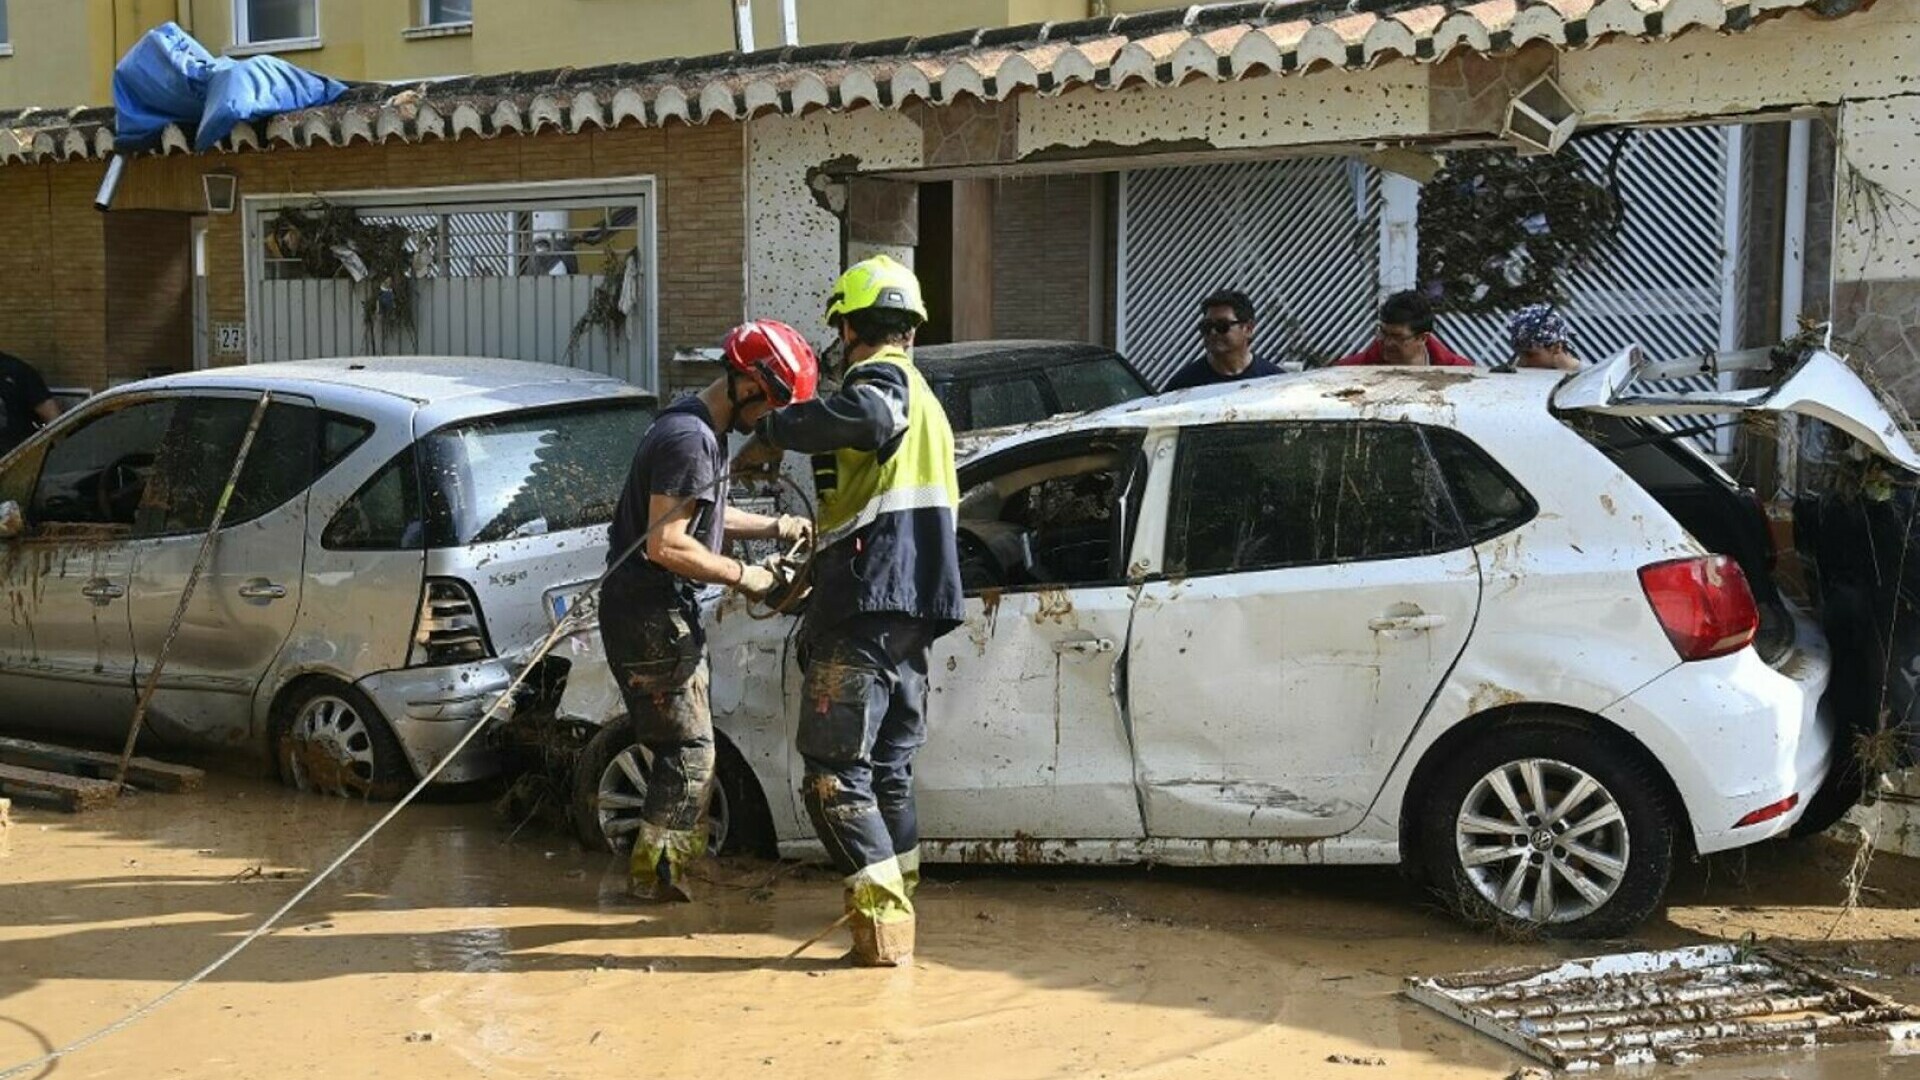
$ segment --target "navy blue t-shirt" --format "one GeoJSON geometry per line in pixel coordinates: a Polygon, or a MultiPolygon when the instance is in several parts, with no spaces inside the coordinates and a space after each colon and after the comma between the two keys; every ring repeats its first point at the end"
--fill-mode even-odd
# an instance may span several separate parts
{"type": "MultiPolygon", "coordinates": [[[[715,552],[721,551],[728,484],[721,481],[728,471],[725,453],[706,405],[695,395],[668,406],[659,413],[639,444],[611,524],[609,561],[619,556],[648,530],[651,496],[696,499],[696,508],[689,526],[689,534],[715,552]]],[[[609,577],[608,585],[626,598],[655,603],[679,602],[690,606],[698,586],[672,574],[646,560],[644,544],[609,577]]]]}
{"type": "Polygon", "coordinates": [[[1177,371],[1164,388],[1163,392],[1242,381],[1255,378],[1283,374],[1283,370],[1270,360],[1255,356],[1239,374],[1231,376],[1221,374],[1213,368],[1206,357],[1196,360],[1177,371]]]}

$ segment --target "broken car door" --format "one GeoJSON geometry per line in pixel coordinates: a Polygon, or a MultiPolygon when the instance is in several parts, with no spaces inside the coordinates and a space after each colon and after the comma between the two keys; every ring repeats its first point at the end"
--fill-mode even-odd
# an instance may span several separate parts
{"type": "Polygon", "coordinates": [[[157,736],[226,743],[243,741],[250,732],[254,691],[290,633],[300,604],[307,519],[307,490],[320,465],[322,415],[308,400],[276,394],[265,412],[201,576],[183,612],[179,629],[169,647],[167,635],[258,403],[259,393],[206,391],[181,402],[136,522],[131,603],[137,678],[142,685],[166,653],[148,722],[157,736]]]}
{"type": "Polygon", "coordinates": [[[1128,653],[1130,707],[1149,835],[1158,838],[1312,838],[1339,835],[1357,824],[1468,638],[1479,602],[1479,568],[1419,428],[1409,424],[1305,421],[1214,425],[1181,430],[1167,506],[1162,572],[1143,586],[1128,653]]]}
{"type": "Polygon", "coordinates": [[[914,763],[922,835],[933,840],[1012,838],[1138,838],[1143,835],[1130,752],[1119,703],[1117,673],[1133,600],[1124,575],[1132,506],[1145,474],[1136,436],[1078,435],[1012,449],[963,470],[959,543],[967,594],[965,625],[936,642],[931,654],[930,738],[914,763]]]}
{"type": "Polygon", "coordinates": [[[26,510],[26,532],[9,543],[8,585],[16,617],[31,626],[32,654],[27,663],[9,671],[6,723],[54,735],[77,734],[105,737],[123,734],[134,706],[133,651],[127,598],[131,574],[130,536],[179,399],[163,396],[110,398],[65,424],[29,454],[39,457],[26,510]]]}

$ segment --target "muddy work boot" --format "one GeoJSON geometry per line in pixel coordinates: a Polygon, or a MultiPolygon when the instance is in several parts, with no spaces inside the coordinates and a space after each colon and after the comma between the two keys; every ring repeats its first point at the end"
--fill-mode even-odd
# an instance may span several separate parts
{"type": "Polygon", "coordinates": [[[915,948],[915,911],[907,896],[904,878],[897,857],[864,868],[846,879],[844,900],[854,944],[849,958],[855,965],[865,967],[897,967],[907,964],[915,948]]]}
{"type": "Polygon", "coordinates": [[[853,949],[848,957],[854,965],[862,967],[901,967],[909,964],[915,947],[915,917],[911,914],[897,916],[883,922],[856,911],[850,921],[853,937],[853,949]]]}
{"type": "Polygon", "coordinates": [[[647,902],[690,902],[693,898],[687,871],[704,851],[705,832],[666,829],[643,821],[629,863],[629,896],[647,902]]]}

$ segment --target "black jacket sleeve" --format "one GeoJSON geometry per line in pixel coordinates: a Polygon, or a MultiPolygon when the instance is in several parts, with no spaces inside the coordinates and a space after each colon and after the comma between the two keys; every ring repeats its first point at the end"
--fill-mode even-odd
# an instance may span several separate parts
{"type": "Polygon", "coordinates": [[[810,454],[826,453],[842,449],[877,451],[907,429],[909,397],[907,375],[892,363],[877,363],[856,367],[837,392],[828,397],[791,405],[768,414],[760,423],[757,431],[776,448],[810,454]]]}

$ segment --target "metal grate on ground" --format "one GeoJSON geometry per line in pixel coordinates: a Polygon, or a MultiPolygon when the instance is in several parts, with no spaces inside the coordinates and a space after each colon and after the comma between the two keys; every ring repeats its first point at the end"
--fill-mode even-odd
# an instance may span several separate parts
{"type": "Polygon", "coordinates": [[[1772,949],[1713,944],[1667,951],[1618,954],[1547,965],[1407,980],[1406,996],[1556,1068],[1575,1071],[1622,1065],[1685,1063],[1707,1057],[1770,1052],[1838,1043],[1920,1041],[1920,1011],[1839,981],[1772,949]]]}

